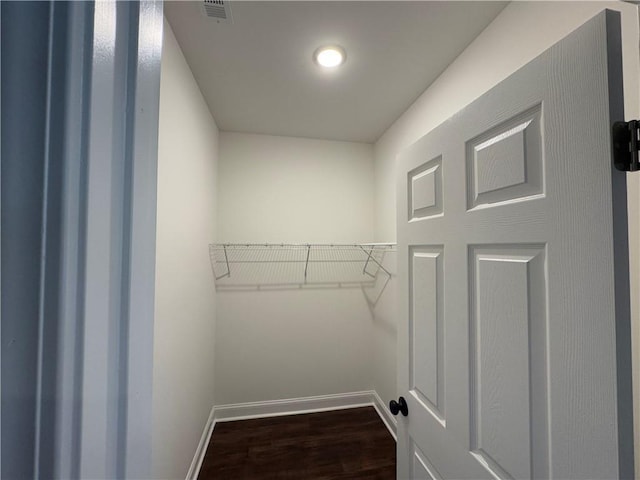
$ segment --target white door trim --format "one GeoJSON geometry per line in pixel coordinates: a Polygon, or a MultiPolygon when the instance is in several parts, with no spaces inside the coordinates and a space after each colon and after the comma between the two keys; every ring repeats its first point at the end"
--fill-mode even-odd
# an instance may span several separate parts
{"type": "Polygon", "coordinates": [[[153,353],[157,139],[160,72],[163,21],[161,2],[95,2],[93,19],[93,55],[90,75],[91,91],[85,110],[89,118],[87,134],[87,180],[84,249],[85,272],[80,281],[83,307],[82,320],[81,396],[83,405],[80,426],[79,475],[83,478],[142,478],[149,475],[151,462],[151,416],[153,353]]]}
{"type": "Polygon", "coordinates": [[[148,478],[151,473],[151,446],[156,193],[158,111],[163,19],[161,0],[136,2],[48,2],[45,6],[25,3],[20,15],[29,15],[31,7],[48,18],[48,40],[41,49],[46,49],[47,67],[36,65],[32,77],[42,77],[47,89],[47,100],[40,117],[46,124],[47,132],[43,148],[44,173],[42,219],[28,219],[42,222],[42,252],[33,252],[33,258],[40,258],[41,280],[36,293],[40,313],[38,333],[36,415],[26,429],[35,431],[33,447],[25,447],[21,461],[33,462],[34,477],[54,478],[148,478]]]}

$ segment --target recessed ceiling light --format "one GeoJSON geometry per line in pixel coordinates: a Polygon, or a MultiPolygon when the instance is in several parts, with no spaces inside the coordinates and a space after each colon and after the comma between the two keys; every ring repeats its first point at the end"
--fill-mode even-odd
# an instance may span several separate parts
{"type": "Polygon", "coordinates": [[[346,54],[343,48],[336,46],[325,46],[317,49],[314,53],[313,57],[315,62],[322,67],[333,68],[337,67],[343,64],[346,58],[346,54]]]}

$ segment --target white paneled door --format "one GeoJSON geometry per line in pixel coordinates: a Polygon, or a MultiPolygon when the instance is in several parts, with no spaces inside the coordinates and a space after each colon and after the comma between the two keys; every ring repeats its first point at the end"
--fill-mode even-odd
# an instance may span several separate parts
{"type": "Polygon", "coordinates": [[[398,415],[398,477],[415,479],[574,478],[606,479],[633,476],[633,449],[630,363],[628,261],[625,174],[611,168],[610,129],[612,122],[623,118],[619,14],[603,12],[404,151],[398,162],[398,227],[400,295],[399,356],[399,389],[408,406],[408,416],[398,415]]]}

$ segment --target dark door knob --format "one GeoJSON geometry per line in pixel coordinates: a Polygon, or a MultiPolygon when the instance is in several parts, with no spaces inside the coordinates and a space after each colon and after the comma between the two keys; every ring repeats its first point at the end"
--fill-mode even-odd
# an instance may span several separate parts
{"type": "Polygon", "coordinates": [[[397,402],[394,400],[390,401],[389,405],[392,415],[397,415],[400,411],[404,417],[408,415],[408,406],[405,399],[401,395],[397,402]]]}

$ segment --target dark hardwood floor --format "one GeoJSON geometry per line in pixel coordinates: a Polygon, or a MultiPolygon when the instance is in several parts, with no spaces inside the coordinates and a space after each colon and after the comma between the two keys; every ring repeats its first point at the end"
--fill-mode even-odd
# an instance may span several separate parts
{"type": "Polygon", "coordinates": [[[219,423],[215,427],[199,476],[199,480],[285,479],[308,480],[351,479],[394,480],[396,464],[395,442],[372,406],[345,410],[219,423]]]}

